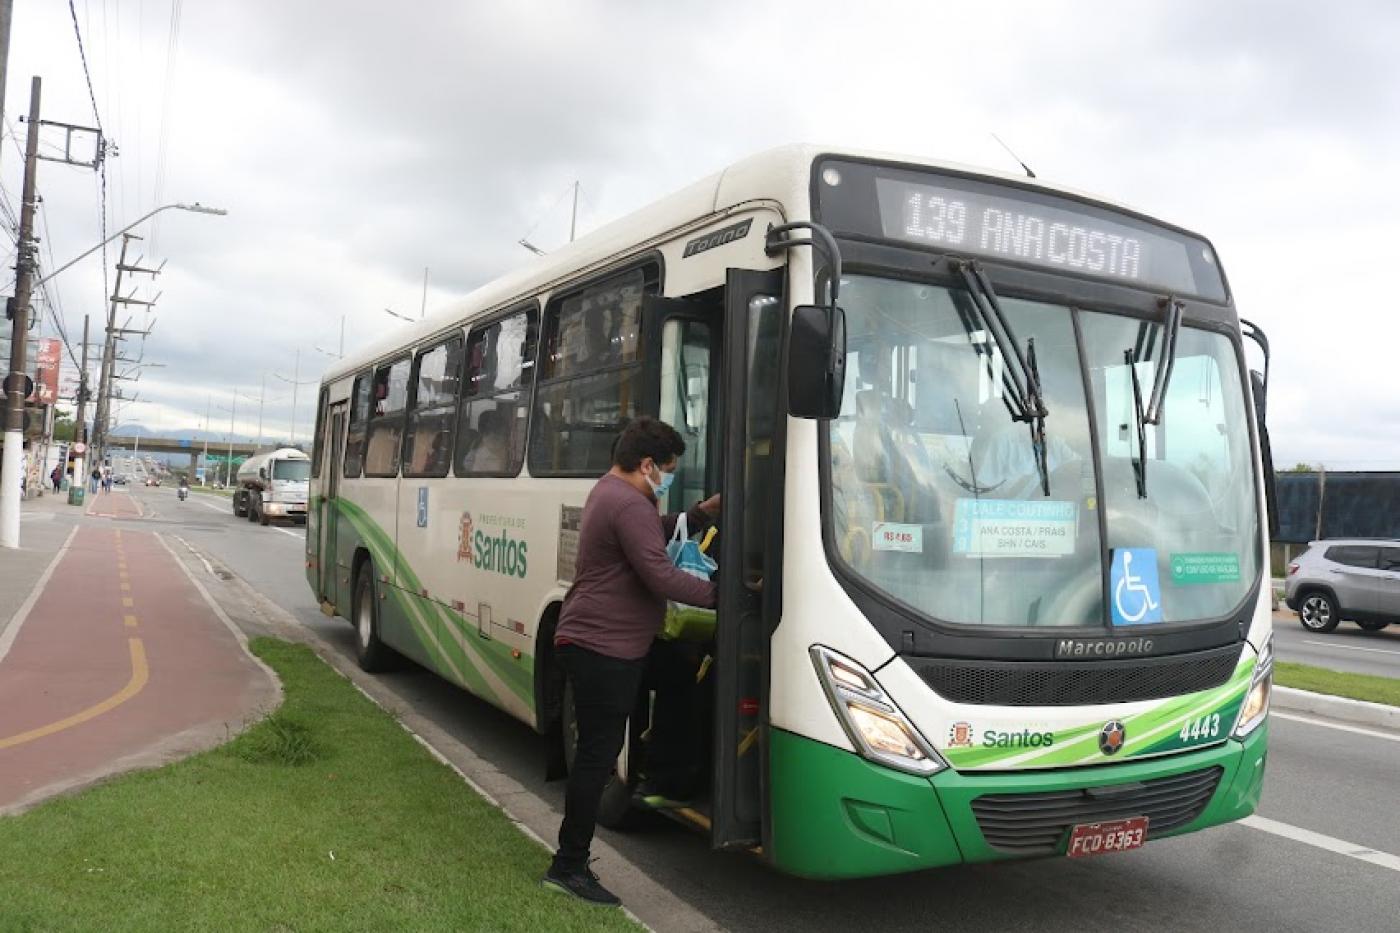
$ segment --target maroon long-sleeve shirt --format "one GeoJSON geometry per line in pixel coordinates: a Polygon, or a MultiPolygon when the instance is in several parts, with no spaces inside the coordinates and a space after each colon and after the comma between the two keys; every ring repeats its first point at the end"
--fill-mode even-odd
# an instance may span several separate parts
{"type": "MultiPolygon", "coordinates": [[[[715,585],[678,570],[668,559],[665,548],[680,513],[659,516],[654,501],[619,477],[606,474],[589,494],[582,513],[574,582],[565,599],[555,635],[555,644],[570,643],[613,658],[636,659],[645,656],[663,621],[667,599],[706,608],[715,606],[715,585]]],[[[696,507],[687,514],[690,531],[697,531],[709,524],[708,516],[696,507]]]]}

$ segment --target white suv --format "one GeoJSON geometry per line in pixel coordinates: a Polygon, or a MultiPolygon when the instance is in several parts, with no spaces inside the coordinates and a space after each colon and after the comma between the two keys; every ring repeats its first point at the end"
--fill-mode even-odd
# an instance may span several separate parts
{"type": "Polygon", "coordinates": [[[1332,631],[1342,619],[1350,619],[1367,631],[1378,631],[1393,622],[1400,622],[1400,539],[1332,539],[1310,542],[1309,549],[1288,565],[1285,586],[1286,605],[1298,613],[1302,625],[1310,631],[1321,633],[1332,631]]]}

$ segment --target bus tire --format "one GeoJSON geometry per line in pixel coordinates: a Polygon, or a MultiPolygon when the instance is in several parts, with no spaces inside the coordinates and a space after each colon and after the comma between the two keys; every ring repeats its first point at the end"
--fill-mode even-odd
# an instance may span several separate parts
{"type": "Polygon", "coordinates": [[[361,566],[357,576],[353,604],[356,639],[356,654],[359,665],[365,672],[376,673],[387,669],[390,661],[389,650],[381,641],[378,634],[379,624],[378,598],[372,561],[366,560],[361,566]]]}
{"type": "MultiPolygon", "coordinates": [[[[619,779],[615,773],[604,788],[597,813],[597,823],[603,827],[615,830],[626,830],[634,827],[639,815],[632,802],[633,783],[619,779]]],[[[565,682],[561,707],[561,727],[564,760],[570,772],[573,768],[575,758],[577,735],[577,725],[572,682],[565,682]]],[[[627,772],[632,773],[633,769],[629,767],[627,772]]],[[[628,729],[632,728],[629,720],[628,729]]]]}
{"type": "Polygon", "coordinates": [[[243,500],[241,493],[235,492],[232,498],[232,506],[235,517],[244,517],[246,513],[246,501],[241,507],[240,504],[243,500]]]}

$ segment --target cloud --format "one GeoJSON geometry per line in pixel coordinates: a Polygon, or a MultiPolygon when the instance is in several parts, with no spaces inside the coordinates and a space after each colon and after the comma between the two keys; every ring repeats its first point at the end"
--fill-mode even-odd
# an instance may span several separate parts
{"type": "MultiPolygon", "coordinates": [[[[163,293],[146,356],[168,365],[140,383],[151,416],[170,426],[198,426],[207,395],[249,391],[273,372],[315,377],[338,342],[343,316],[351,349],[399,325],[382,308],[415,314],[427,266],[430,305],[446,302],[528,260],[520,236],[554,249],[568,238],[567,187],[580,180],[584,232],[757,150],[792,140],[824,141],[1015,168],[989,135],[997,131],[1045,179],[1100,193],[1204,233],[1217,244],[1243,314],[1261,323],[1274,339],[1274,448],[1305,460],[1400,457],[1400,415],[1375,388],[1400,328],[1383,312],[1400,189],[1390,178],[1400,101],[1389,58],[1400,43],[1400,12],[1384,2],[1356,2],[1322,17],[1302,2],[1007,3],[985,5],[713,2],[702,7],[601,2],[485,4],[418,2],[392,14],[365,0],[326,5],[256,1],[185,6],[167,112],[165,11],[90,3],[78,10],[104,122],[123,150],[108,168],[114,227],[151,208],[164,125],[165,200],[198,200],[230,208],[226,219],[167,213],[145,248],[170,261],[163,276],[138,294],[163,293]]],[[[91,113],[64,5],[23,0],[17,5],[6,114],[26,108],[28,74],[45,75],[45,114],[80,123],[91,113]]],[[[46,163],[41,174],[55,256],[73,256],[97,239],[95,182],[88,174],[46,163]]],[[[59,283],[71,331],[84,313],[105,315],[101,271],[87,262],[59,283]]],[[[19,169],[11,145],[0,158],[0,174],[14,203],[19,169]]],[[[291,399],[282,390],[264,420],[289,428],[291,399]]],[[[311,392],[299,393],[299,422],[310,422],[311,392]]]]}

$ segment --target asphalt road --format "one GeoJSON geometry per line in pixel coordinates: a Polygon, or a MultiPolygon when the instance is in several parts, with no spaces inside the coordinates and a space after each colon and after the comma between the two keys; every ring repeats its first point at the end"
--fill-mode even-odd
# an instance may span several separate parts
{"type": "Polygon", "coordinates": [[[1299,622],[1296,614],[1285,609],[1274,614],[1276,653],[1281,660],[1303,663],[1335,670],[1400,678],[1400,625],[1392,625],[1378,632],[1365,632],[1350,621],[1343,621],[1329,634],[1317,634],[1305,630],[1299,622]]]}
{"type": "MultiPolygon", "coordinates": [[[[1268,775],[1260,816],[1271,822],[1227,826],[1151,844],[1139,851],[1087,860],[1058,859],[965,868],[843,883],[818,883],[778,875],[743,855],[710,852],[703,838],[660,818],[632,835],[606,834],[609,841],[646,872],[724,927],[744,931],[879,930],[1150,930],[1400,931],[1400,809],[1393,805],[1400,780],[1400,735],[1322,723],[1276,711],[1272,717],[1268,775]],[[1368,848],[1383,854],[1367,862],[1354,853],[1368,848]]],[[[301,528],[260,527],[233,517],[227,500],[195,496],[179,504],[172,489],[136,490],[152,521],[218,559],[348,657],[354,654],[350,625],[321,616],[303,579],[301,528]]],[[[523,725],[422,670],[413,668],[379,676],[401,703],[430,719],[560,810],[563,786],[542,782],[543,741],[523,725]]],[[[1333,637],[1338,644],[1306,647],[1350,658],[1339,646],[1356,643],[1343,628],[1333,637]]],[[[1280,636],[1280,657],[1301,661],[1295,637],[1280,636]]],[[[1381,669],[1400,676],[1400,659],[1380,658],[1381,669]]],[[[1385,644],[1400,652],[1400,642],[1370,636],[1363,646],[1385,644]]]]}

